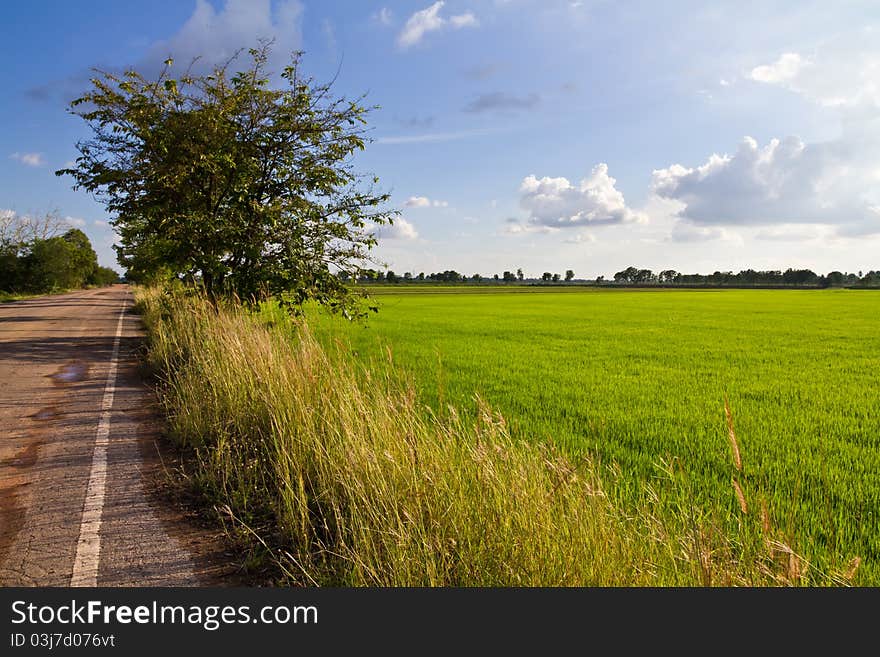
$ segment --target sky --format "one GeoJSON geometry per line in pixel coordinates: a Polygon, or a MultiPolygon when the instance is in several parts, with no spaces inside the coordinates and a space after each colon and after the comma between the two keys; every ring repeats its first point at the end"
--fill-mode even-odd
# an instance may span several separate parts
{"type": "Polygon", "coordinates": [[[810,268],[820,273],[880,269],[880,2],[861,2],[636,2],[548,0],[348,0],[91,0],[87,2],[34,0],[4,2],[0,11],[0,89],[0,210],[36,215],[53,210],[89,235],[103,265],[116,266],[110,217],[96,200],[53,173],[76,158],[76,142],[89,136],[83,120],[67,112],[67,103],[87,88],[91,68],[155,71],[165,57],[211,65],[265,37],[275,39],[273,66],[282,67],[286,52],[304,50],[303,66],[320,82],[335,78],[333,91],[379,106],[368,115],[371,143],[354,160],[355,169],[376,175],[401,215],[394,226],[381,229],[377,260],[397,273],[449,270],[486,275],[522,268],[527,277],[573,269],[578,278],[608,277],[627,266],[694,273],[745,269],[810,268]]]}

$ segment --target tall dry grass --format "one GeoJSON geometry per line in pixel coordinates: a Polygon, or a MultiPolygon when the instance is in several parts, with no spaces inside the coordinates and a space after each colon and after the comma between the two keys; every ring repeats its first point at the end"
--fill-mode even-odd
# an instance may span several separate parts
{"type": "MultiPolygon", "coordinates": [[[[441,418],[417,404],[415,391],[388,377],[361,370],[342,354],[330,354],[313,339],[306,325],[269,327],[237,306],[215,308],[198,297],[142,289],[137,295],[150,335],[149,360],[159,377],[160,399],[167,413],[169,435],[195,456],[191,480],[210,503],[277,568],[279,583],[342,586],[598,586],[847,583],[846,573],[822,580],[795,551],[746,513],[745,492],[733,478],[742,510],[741,531],[731,536],[711,517],[692,507],[679,467],[668,464],[666,479],[646,487],[645,506],[626,510],[616,500],[614,470],[588,461],[574,462],[549,446],[513,440],[502,417],[483,405],[477,421],[465,421],[453,411],[441,418]],[[657,485],[673,489],[660,495],[657,485]]],[[[737,475],[743,467],[729,418],[737,475]]]]}

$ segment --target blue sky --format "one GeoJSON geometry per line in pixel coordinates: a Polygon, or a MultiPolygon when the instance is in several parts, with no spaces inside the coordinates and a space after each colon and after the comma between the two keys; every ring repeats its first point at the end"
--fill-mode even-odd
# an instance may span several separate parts
{"type": "Polygon", "coordinates": [[[114,266],[113,235],[101,206],[52,172],[77,156],[74,143],[87,135],[81,120],[66,113],[65,104],[87,85],[90,67],[134,66],[150,71],[169,54],[179,62],[200,54],[208,64],[262,37],[276,38],[276,52],[304,49],[306,68],[320,81],[338,74],[336,93],[359,95],[380,106],[371,116],[373,143],[355,160],[359,169],[377,174],[403,215],[395,227],[384,231],[376,255],[396,272],[451,269],[487,275],[521,267],[530,276],[573,269],[579,277],[608,276],[629,265],[694,272],[746,268],[809,267],[820,272],[880,269],[880,6],[875,2],[601,2],[558,0],[337,1],[281,0],[185,0],[58,2],[3,3],[0,39],[3,51],[0,147],[0,209],[35,214],[55,209],[89,234],[103,264],[114,266]]]}

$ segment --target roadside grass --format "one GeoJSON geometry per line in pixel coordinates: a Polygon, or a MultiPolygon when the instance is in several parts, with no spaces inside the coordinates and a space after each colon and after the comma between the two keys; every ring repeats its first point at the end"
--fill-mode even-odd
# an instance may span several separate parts
{"type": "Polygon", "coordinates": [[[0,303],[5,303],[17,301],[32,298],[39,295],[25,294],[20,294],[8,292],[0,291],[0,303]]]}
{"type": "MultiPolygon", "coordinates": [[[[48,296],[56,296],[66,294],[75,290],[71,289],[55,289],[51,291],[39,293],[17,293],[0,290],[0,303],[6,303],[48,296]]],[[[88,290],[95,289],[108,286],[88,285],[78,289],[88,290]]]]}
{"type": "Polygon", "coordinates": [[[525,586],[785,585],[850,584],[858,575],[858,562],[841,557],[832,568],[817,569],[794,548],[791,534],[776,527],[743,478],[735,431],[730,424],[731,453],[724,457],[729,478],[719,496],[736,494],[740,501],[731,519],[695,504],[694,482],[677,459],[662,462],[653,477],[644,481],[639,504],[626,503],[620,467],[581,456],[574,459],[548,441],[514,438],[505,419],[477,398],[475,416],[460,414],[453,406],[435,413],[392,366],[367,369],[344,348],[323,347],[313,336],[307,321],[297,323],[270,309],[257,316],[232,305],[215,308],[196,296],[138,289],[137,298],[149,332],[148,361],[157,374],[160,399],[167,415],[169,437],[193,455],[187,483],[224,519],[237,539],[247,541],[278,570],[277,583],[340,586],[525,586]]]}

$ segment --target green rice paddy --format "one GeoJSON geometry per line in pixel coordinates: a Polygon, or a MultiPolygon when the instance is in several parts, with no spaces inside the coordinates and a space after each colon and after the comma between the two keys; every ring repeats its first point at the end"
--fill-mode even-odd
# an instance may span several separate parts
{"type": "Polygon", "coordinates": [[[731,483],[732,473],[742,485],[749,514],[759,514],[764,506],[773,524],[792,536],[796,549],[820,568],[827,558],[862,558],[859,584],[880,584],[880,293],[846,290],[609,290],[582,288],[473,287],[453,288],[402,286],[375,289],[380,311],[363,326],[316,314],[313,330],[325,343],[338,345],[374,370],[392,368],[413,383],[423,403],[442,414],[451,406],[466,414],[475,412],[477,395],[506,417],[515,437],[533,441],[550,441],[573,454],[588,454],[619,467],[623,492],[635,502],[670,467],[686,476],[695,507],[732,519],[741,511],[731,483]],[[733,470],[724,406],[728,398],[743,463],[742,474],[733,470]]]}

